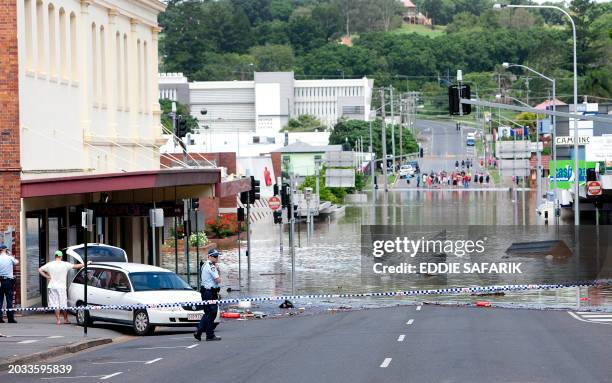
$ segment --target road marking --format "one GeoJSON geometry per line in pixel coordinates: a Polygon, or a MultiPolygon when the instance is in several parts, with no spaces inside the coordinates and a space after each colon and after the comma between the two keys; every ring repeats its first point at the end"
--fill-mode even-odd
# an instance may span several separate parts
{"type": "Polygon", "coordinates": [[[115,373],[101,377],[100,380],[106,380],[118,375],[122,374],[122,372],[117,372],[115,373]]]}
{"type": "Polygon", "coordinates": [[[143,350],[162,349],[172,349],[185,348],[189,349],[193,348],[197,346],[197,344],[193,344],[195,345],[187,346],[165,346],[147,347],[142,347],[137,349],[143,350]]]}
{"type": "Polygon", "coordinates": [[[102,378],[106,376],[102,375],[98,375],[92,376],[85,375],[81,376],[67,376],[47,377],[42,377],[41,380],[48,380],[67,379],[72,379],[91,378],[102,378]]]}
{"type": "Polygon", "coordinates": [[[55,335],[53,336],[48,336],[47,339],[53,339],[62,338],[65,336],[55,335]]]}
{"type": "Polygon", "coordinates": [[[612,315],[600,314],[586,314],[581,316],[584,318],[612,318],[612,315]]]}
{"type": "Polygon", "coordinates": [[[417,306],[416,310],[419,311],[422,309],[422,305],[418,305],[420,306],[417,306]]]}
{"type": "Polygon", "coordinates": [[[37,340],[24,340],[16,343],[19,344],[29,344],[34,343],[39,341],[37,340]]]}
{"type": "Polygon", "coordinates": [[[585,315],[585,317],[589,316],[591,317],[586,319],[575,313],[570,311],[566,312],[575,319],[584,322],[591,323],[595,323],[606,324],[608,325],[612,324],[612,319],[605,318],[601,318],[607,316],[606,314],[600,315],[596,315],[590,311],[589,315],[585,315]],[[598,317],[602,319],[600,319],[594,318],[592,317],[598,317]]]}
{"type": "Polygon", "coordinates": [[[404,341],[405,335],[400,335],[397,340],[399,342],[400,342],[404,341]]]}
{"type": "Polygon", "coordinates": [[[158,361],[162,360],[164,358],[159,357],[161,358],[157,358],[147,362],[144,364],[152,364],[157,362],[158,361]]]}
{"type": "Polygon", "coordinates": [[[411,319],[407,321],[406,324],[407,325],[412,325],[414,321],[414,319],[411,319]]]}
{"type": "Polygon", "coordinates": [[[392,360],[392,358],[385,358],[381,365],[379,366],[382,368],[387,368],[391,362],[392,360]]]}

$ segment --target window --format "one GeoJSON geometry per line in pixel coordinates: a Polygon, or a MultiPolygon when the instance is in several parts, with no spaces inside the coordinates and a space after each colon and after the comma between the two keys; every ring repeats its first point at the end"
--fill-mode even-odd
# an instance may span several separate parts
{"type": "Polygon", "coordinates": [[[128,41],[127,34],[124,34],[123,41],[123,46],[124,52],[123,57],[124,69],[123,73],[124,73],[123,81],[124,97],[124,103],[123,103],[125,110],[129,110],[129,88],[128,79],[129,75],[128,68],[128,41]]]}
{"type": "Polygon", "coordinates": [[[45,70],[45,58],[44,25],[43,4],[41,0],[38,0],[36,4],[36,16],[37,42],[38,64],[38,71],[43,74],[45,70]]]}
{"type": "Polygon", "coordinates": [[[77,32],[76,17],[74,13],[70,13],[70,54],[71,58],[70,60],[71,72],[71,76],[73,81],[78,81],[77,50],[77,32]]]}
{"type": "Polygon", "coordinates": [[[100,72],[101,76],[100,84],[101,96],[100,100],[102,104],[106,104],[106,94],[107,88],[106,79],[106,44],[105,31],[104,26],[100,26],[100,72]]]}
{"type": "Polygon", "coordinates": [[[139,104],[139,108],[141,112],[142,110],[142,69],[141,71],[142,65],[141,42],[139,38],[137,41],[137,93],[139,104]]]}
{"type": "Polygon", "coordinates": [[[108,285],[108,289],[116,291],[125,291],[126,289],[131,290],[130,285],[128,278],[126,274],[120,271],[111,271],[111,278],[108,285]]]}
{"type": "Polygon", "coordinates": [[[115,92],[116,90],[116,99],[117,105],[119,109],[123,107],[121,87],[122,81],[121,50],[121,36],[118,31],[116,34],[116,48],[115,46],[116,52],[116,87],[115,92]]]}
{"type": "Polygon", "coordinates": [[[143,108],[144,112],[149,112],[149,78],[148,57],[147,44],[146,40],[143,44],[143,70],[144,82],[143,80],[144,87],[143,108]]]}
{"type": "Polygon", "coordinates": [[[24,4],[25,20],[25,27],[26,49],[26,68],[32,70],[33,41],[33,34],[32,30],[33,26],[32,21],[32,0],[25,0],[24,4]]]}
{"type": "Polygon", "coordinates": [[[67,79],[67,53],[66,49],[67,39],[66,27],[67,29],[65,9],[60,8],[59,15],[59,33],[60,67],[60,75],[62,79],[67,79]]]}
{"type": "Polygon", "coordinates": [[[166,290],[193,290],[190,286],[177,275],[171,272],[137,272],[129,275],[135,292],[136,291],[143,291],[166,290]]]}
{"type": "Polygon", "coordinates": [[[48,27],[49,49],[49,73],[52,78],[56,75],[57,64],[56,61],[56,32],[55,13],[55,9],[53,4],[48,4],[48,27]]]}
{"type": "Polygon", "coordinates": [[[97,31],[96,24],[92,22],[91,31],[91,60],[92,66],[91,64],[92,82],[92,99],[95,106],[98,101],[98,73],[97,50],[97,31]]]}

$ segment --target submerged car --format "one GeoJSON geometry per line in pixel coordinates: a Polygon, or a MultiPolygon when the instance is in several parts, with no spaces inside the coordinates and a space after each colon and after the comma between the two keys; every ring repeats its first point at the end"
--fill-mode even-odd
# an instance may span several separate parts
{"type": "MultiPolygon", "coordinates": [[[[192,289],[186,282],[173,272],[162,268],[143,264],[120,262],[91,263],[87,268],[87,304],[95,306],[120,305],[125,306],[170,304],[175,303],[198,302],[202,300],[200,294],[192,289]]],[[[88,314],[83,310],[76,310],[77,324],[83,325],[87,322],[90,326],[94,321],[109,322],[131,326],[137,335],[146,335],[152,333],[156,326],[196,326],[203,314],[203,306],[191,304],[168,307],[124,308],[97,310],[90,310],[88,314]]],[[[74,278],[68,290],[68,305],[74,307],[85,305],[84,294],[85,270],[81,269],[74,278]]]]}

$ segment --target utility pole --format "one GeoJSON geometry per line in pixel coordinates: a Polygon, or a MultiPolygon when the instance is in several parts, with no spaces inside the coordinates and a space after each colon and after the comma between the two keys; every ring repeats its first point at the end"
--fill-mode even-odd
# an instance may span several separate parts
{"type": "Polygon", "coordinates": [[[400,122],[399,126],[400,132],[399,131],[400,161],[400,167],[403,163],[403,139],[404,121],[403,117],[404,111],[406,108],[404,107],[405,103],[405,99],[401,99],[400,102],[400,122]]]}
{"type": "Polygon", "coordinates": [[[385,119],[386,115],[385,110],[385,98],[384,89],[380,89],[382,119],[381,134],[382,156],[383,156],[382,161],[383,176],[384,188],[385,193],[388,192],[387,167],[387,161],[386,134],[385,119]]]}
{"type": "Polygon", "coordinates": [[[392,135],[391,139],[392,143],[392,148],[393,166],[393,170],[395,173],[396,150],[395,139],[395,129],[394,108],[394,99],[393,86],[391,86],[390,89],[390,98],[391,114],[391,118],[392,126],[391,124],[392,131],[392,135]]]}
{"type": "MultiPolygon", "coordinates": [[[[375,166],[376,162],[375,160],[375,156],[373,153],[373,146],[372,125],[372,116],[370,116],[369,127],[369,142],[370,164],[370,173],[371,179],[372,193],[374,193],[375,189],[375,166]]],[[[318,180],[317,182],[317,187],[318,185],[318,180]]]]}

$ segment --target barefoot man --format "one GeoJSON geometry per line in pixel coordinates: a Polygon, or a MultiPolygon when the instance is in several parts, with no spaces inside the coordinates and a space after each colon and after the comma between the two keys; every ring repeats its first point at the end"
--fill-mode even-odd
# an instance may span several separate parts
{"type": "Polygon", "coordinates": [[[82,268],[84,264],[72,264],[68,262],[62,261],[62,252],[58,250],[55,253],[55,260],[47,263],[39,268],[39,273],[48,280],[48,306],[55,308],[56,325],[60,325],[60,310],[63,311],[64,323],[69,325],[68,314],[66,309],[67,305],[67,292],[66,288],[67,284],[67,275],[69,270],[74,269],[78,270],[82,268]]]}

